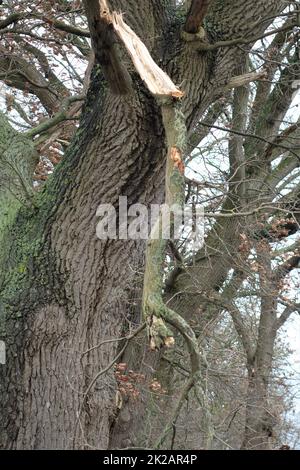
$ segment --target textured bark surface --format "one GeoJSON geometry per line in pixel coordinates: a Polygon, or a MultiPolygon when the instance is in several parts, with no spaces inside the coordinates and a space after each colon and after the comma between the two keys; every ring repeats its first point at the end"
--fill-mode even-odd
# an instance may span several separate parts
{"type": "MultiPolygon", "coordinates": [[[[111,429],[116,417],[116,385],[112,371],[100,378],[86,400],[80,417],[81,423],[76,426],[77,415],[85,391],[93,377],[113,360],[118,350],[118,343],[110,343],[83,356],[83,352],[109,338],[117,338],[124,333],[128,319],[138,324],[145,247],[143,242],[101,241],[96,238],[96,210],[100,203],[111,203],[117,206],[119,195],[128,196],[128,204],[162,202],[164,197],[164,176],[166,145],[159,107],[136,74],[127,57],[126,61],[132,80],[132,92],[123,96],[117,96],[110,92],[99,68],[95,67],[92,82],[80,127],[66,157],[39,197],[36,208],[22,209],[11,228],[12,234],[1,269],[6,272],[1,286],[1,318],[6,323],[7,365],[1,368],[1,447],[6,449],[107,448],[109,444],[113,447],[123,447],[136,442],[124,439],[128,431],[135,437],[143,427],[144,405],[125,407],[111,437],[111,429]]],[[[167,2],[146,0],[138,1],[111,1],[112,8],[126,13],[126,21],[146,44],[156,61],[184,91],[183,106],[189,133],[202,114],[223,92],[232,76],[239,75],[244,55],[242,48],[220,49],[207,53],[198,51],[196,43],[186,43],[181,40],[182,18],[177,18],[168,13],[167,2]]],[[[265,0],[260,3],[215,1],[205,23],[208,37],[212,41],[261,33],[267,24],[257,21],[280,12],[284,2],[276,0],[265,0]]],[[[190,280],[196,278],[196,289],[219,286],[232,266],[223,254],[222,260],[199,253],[196,267],[178,280],[176,289],[196,291],[190,280]]],[[[175,304],[179,313],[193,315],[200,304],[197,296],[183,296],[175,304]]],[[[240,225],[232,224],[224,229],[225,219],[220,230],[229,237],[221,242],[236,247],[240,225]]],[[[148,365],[157,360],[155,355],[146,361],[148,365]]],[[[231,208],[235,203],[229,200],[226,205],[231,208]]],[[[127,356],[137,359],[132,351],[127,356]]]]}
{"type": "MultiPolygon", "coordinates": [[[[7,440],[2,441],[3,447],[8,448],[14,432],[18,432],[13,447],[19,448],[72,448],[75,418],[83,392],[94,375],[112,360],[116,351],[115,346],[91,353],[80,362],[81,353],[106,338],[118,338],[122,333],[124,323],[130,312],[126,300],[135,276],[135,270],[142,264],[144,244],[133,242],[102,242],[96,238],[96,210],[100,203],[110,202],[117,206],[119,195],[127,195],[130,203],[141,201],[153,202],[162,198],[164,142],[159,114],[152,98],[144,90],[134,96],[124,99],[103,92],[90,116],[86,117],[79,135],[54,184],[59,194],[57,201],[51,200],[52,209],[48,205],[48,194],[41,203],[52,214],[45,217],[43,230],[46,240],[42,242],[43,261],[40,254],[31,261],[33,270],[38,277],[42,268],[52,278],[43,280],[49,287],[61,291],[62,297],[59,305],[49,292],[37,292],[38,296],[45,296],[45,307],[32,312],[33,306],[24,292],[24,300],[29,311],[19,327],[26,331],[23,343],[22,358],[17,376],[14,361],[11,365],[15,381],[9,381],[8,392],[16,386],[20,389],[20,407],[13,413],[8,405],[2,415],[7,415],[7,440]],[[34,409],[42,415],[34,423],[31,413],[34,409]],[[44,424],[39,428],[28,428],[40,422],[44,424]],[[49,258],[53,259],[48,273],[49,258]],[[128,144],[124,150],[124,140],[128,144]],[[62,199],[69,204],[61,204],[62,199]]],[[[99,392],[89,399],[86,419],[90,432],[85,436],[90,445],[103,448],[107,446],[108,432],[115,405],[115,394],[113,386],[105,387],[106,380],[99,384],[99,392]]],[[[43,289],[29,276],[28,290],[43,289]]],[[[9,319],[11,330],[15,328],[14,316],[18,312],[12,312],[9,319]]],[[[10,376],[10,360],[6,370],[6,381],[10,376]]],[[[22,310],[26,307],[18,301],[17,310],[22,310]]],[[[15,401],[15,391],[6,399],[15,401]]]]}

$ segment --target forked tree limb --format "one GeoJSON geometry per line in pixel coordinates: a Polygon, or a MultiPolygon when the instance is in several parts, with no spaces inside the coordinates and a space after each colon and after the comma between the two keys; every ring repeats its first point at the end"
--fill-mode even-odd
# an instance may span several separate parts
{"type": "Polygon", "coordinates": [[[277,320],[276,325],[276,329],[279,330],[287,321],[294,312],[298,312],[300,315],[300,304],[290,304],[292,305],[287,305],[283,312],[282,312],[280,316],[277,320]]]}
{"type": "Polygon", "coordinates": [[[300,254],[296,254],[292,256],[287,260],[280,265],[279,264],[278,268],[274,271],[273,276],[274,281],[278,282],[285,278],[289,273],[295,269],[299,269],[300,267],[300,254]]]}

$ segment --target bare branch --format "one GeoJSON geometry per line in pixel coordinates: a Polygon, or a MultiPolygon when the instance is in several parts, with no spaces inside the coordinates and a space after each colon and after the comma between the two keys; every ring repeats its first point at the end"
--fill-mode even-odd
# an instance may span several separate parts
{"type": "Polygon", "coordinates": [[[12,24],[16,22],[20,19],[24,18],[24,13],[13,13],[5,19],[1,21],[0,22],[0,30],[1,30],[12,24]]]}
{"type": "Polygon", "coordinates": [[[295,255],[291,257],[286,261],[279,266],[275,271],[273,275],[274,280],[278,282],[279,281],[288,275],[291,271],[300,267],[300,255],[295,255]]]}
{"type": "Polygon", "coordinates": [[[55,89],[51,88],[49,83],[37,69],[37,68],[30,64],[22,57],[16,55],[12,55],[0,49],[0,76],[8,86],[14,87],[23,91],[28,91],[38,97],[42,104],[50,115],[56,110],[60,97],[55,89]]]}
{"type": "Polygon", "coordinates": [[[225,90],[230,89],[241,87],[247,85],[252,82],[265,78],[266,78],[266,72],[267,71],[263,70],[260,72],[255,72],[247,73],[243,75],[232,77],[230,81],[225,85],[225,90]]]}
{"type": "Polygon", "coordinates": [[[242,136],[251,138],[256,139],[260,141],[275,147],[278,147],[290,152],[292,154],[299,160],[300,160],[300,155],[297,154],[297,153],[292,150],[292,145],[291,147],[278,143],[272,142],[269,140],[259,135],[255,134],[251,134],[233,129],[226,128],[219,126],[215,125],[211,125],[204,122],[200,122],[199,125],[201,126],[208,127],[227,132],[242,136]]]}
{"type": "Polygon", "coordinates": [[[76,35],[76,36],[89,38],[91,36],[90,35],[89,31],[63,22],[56,19],[50,19],[46,17],[42,17],[40,18],[46,22],[48,24],[59,30],[72,34],[76,35]]]}
{"type": "Polygon", "coordinates": [[[201,143],[204,138],[208,136],[210,129],[217,120],[221,115],[224,110],[224,102],[222,98],[213,104],[208,111],[202,122],[202,124],[206,124],[206,126],[201,126],[201,122],[197,124],[196,128],[193,132],[188,141],[188,154],[186,157],[186,164],[190,162],[193,158],[192,151],[195,148],[201,143]]]}
{"type": "Polygon", "coordinates": [[[35,13],[21,13],[14,13],[6,18],[0,22],[0,31],[12,24],[16,23],[21,20],[30,18],[35,19],[40,19],[49,25],[54,27],[59,30],[82,37],[90,37],[89,31],[78,27],[76,27],[70,24],[65,23],[54,18],[49,18],[45,16],[39,15],[35,13]]]}
{"type": "Polygon", "coordinates": [[[295,311],[298,311],[300,314],[300,304],[290,304],[292,305],[287,305],[285,309],[277,320],[277,327],[276,325],[277,330],[281,328],[295,311]]]}

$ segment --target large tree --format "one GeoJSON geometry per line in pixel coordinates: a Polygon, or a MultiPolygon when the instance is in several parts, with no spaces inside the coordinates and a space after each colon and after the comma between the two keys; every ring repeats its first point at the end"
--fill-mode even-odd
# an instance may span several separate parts
{"type": "Polygon", "coordinates": [[[207,339],[224,312],[229,313],[241,346],[236,346],[243,358],[237,369],[246,372],[238,389],[245,395],[240,417],[242,438],[235,444],[242,448],[267,448],[274,434],[275,419],[270,398],[277,332],[298,308],[292,288],[287,296],[285,283],[299,266],[299,244],[288,242],[299,230],[299,122],[289,114],[300,80],[298,38],[299,2],[282,0],[242,1],[88,0],[81,2],[56,1],[13,9],[9,2],[3,4],[4,17],[0,18],[0,77],[5,85],[8,114],[0,113],[0,247],[0,334],[6,345],[6,364],[1,366],[1,447],[11,449],[97,448],[210,446],[209,439],[203,440],[203,427],[211,418],[204,387],[210,367],[204,356],[211,344],[207,339]],[[142,240],[100,240],[96,234],[98,204],[118,205],[120,196],[127,196],[129,204],[201,202],[207,206],[207,234],[204,246],[192,255],[188,245],[159,239],[147,244],[142,240]],[[184,164],[191,164],[204,176],[197,181],[184,175],[184,164]],[[67,68],[69,77],[53,66],[56,55],[67,68]],[[62,160],[50,177],[45,167],[62,160]],[[184,422],[188,419],[192,422],[187,440],[184,422]],[[243,303],[247,298],[254,305],[250,313],[243,303]],[[75,124],[83,100],[79,129],[75,124]],[[208,181],[207,167],[217,172],[208,181]],[[89,62],[85,78],[81,71],[85,62],[89,62]],[[39,120],[33,118],[39,108],[41,113],[39,120]],[[201,153],[202,162],[197,161],[197,152],[201,153]],[[90,36],[93,52],[88,49],[90,36]]]}

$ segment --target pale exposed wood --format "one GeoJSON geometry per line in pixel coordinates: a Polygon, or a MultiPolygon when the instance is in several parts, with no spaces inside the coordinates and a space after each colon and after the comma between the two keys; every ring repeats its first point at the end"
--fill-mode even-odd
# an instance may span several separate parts
{"type": "Polygon", "coordinates": [[[113,13],[112,16],[112,22],[116,33],[123,43],[131,58],[136,69],[141,77],[145,82],[151,93],[157,96],[171,96],[177,98],[181,98],[184,94],[172,81],[168,75],[158,66],[152,58],[146,46],[138,37],[132,29],[125,23],[121,14],[113,13]]]}

